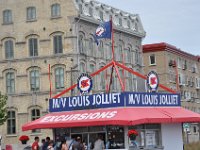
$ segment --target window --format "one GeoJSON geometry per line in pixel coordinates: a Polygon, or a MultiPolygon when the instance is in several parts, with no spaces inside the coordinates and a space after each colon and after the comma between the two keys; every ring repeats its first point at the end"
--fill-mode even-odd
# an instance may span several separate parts
{"type": "Polygon", "coordinates": [[[128,47],[127,52],[126,59],[128,63],[131,63],[131,57],[132,59],[131,55],[132,56],[131,52],[131,48],[129,47],[128,47]]]}
{"type": "Polygon", "coordinates": [[[7,73],[6,74],[6,90],[8,94],[11,94],[15,92],[15,80],[14,73],[13,72],[9,72],[7,73]]]}
{"type": "Polygon", "coordinates": [[[93,56],[94,56],[93,53],[94,49],[93,45],[94,47],[93,43],[93,39],[91,38],[90,37],[89,41],[88,45],[89,43],[89,47],[90,55],[93,56]]]}
{"type": "Polygon", "coordinates": [[[101,58],[104,58],[104,46],[102,41],[101,40],[98,47],[99,53],[101,58]]]}
{"type": "Polygon", "coordinates": [[[84,63],[80,63],[80,73],[86,73],[86,68],[84,63]]]}
{"type": "MultiPolygon", "coordinates": [[[[133,127],[129,127],[129,129],[135,129],[137,130],[139,134],[136,140],[138,144],[138,146],[144,149],[148,148],[147,149],[154,147],[160,147],[162,146],[161,139],[162,139],[161,136],[161,128],[160,124],[144,124],[142,125],[135,126],[133,127]]],[[[129,142],[130,144],[130,141],[129,142]]]]}
{"type": "Polygon", "coordinates": [[[64,88],[64,69],[60,67],[58,68],[56,68],[55,71],[55,83],[56,89],[60,89],[64,88]]]}
{"type": "Polygon", "coordinates": [[[149,56],[150,65],[155,65],[156,63],[155,55],[153,54],[149,56]]]}
{"type": "Polygon", "coordinates": [[[123,59],[122,55],[123,53],[123,47],[121,43],[119,46],[119,56],[118,54],[119,59],[118,60],[122,61],[123,59]]]}
{"type": "Polygon", "coordinates": [[[103,12],[101,11],[99,11],[99,16],[102,21],[103,21],[103,12]]]}
{"type": "Polygon", "coordinates": [[[30,38],[29,41],[29,52],[31,57],[36,56],[38,56],[38,42],[37,38],[30,38]]]}
{"type": "Polygon", "coordinates": [[[53,4],[51,7],[51,17],[55,18],[56,17],[60,17],[61,14],[59,13],[61,12],[60,8],[60,4],[53,4]]]}
{"type": "Polygon", "coordinates": [[[122,26],[122,18],[119,18],[119,25],[122,26]]]}
{"type": "Polygon", "coordinates": [[[6,59],[10,59],[14,57],[13,43],[13,41],[11,40],[7,40],[9,41],[5,41],[5,57],[6,59]]]}
{"type": "Polygon", "coordinates": [[[139,51],[137,49],[135,52],[135,62],[136,64],[140,64],[139,59],[140,58],[139,51]]]}
{"type": "Polygon", "coordinates": [[[16,115],[15,111],[8,111],[7,126],[7,134],[16,134],[16,115]]]}
{"type": "MultiPolygon", "coordinates": [[[[93,73],[94,73],[95,69],[95,65],[94,64],[90,64],[90,72],[93,73]]],[[[93,80],[93,87],[95,90],[96,86],[95,81],[96,81],[96,77],[94,76],[92,80],[93,80]]]]}
{"type": "Polygon", "coordinates": [[[11,24],[12,22],[12,11],[10,10],[4,10],[3,13],[3,23],[6,24],[11,24]]]}
{"type": "Polygon", "coordinates": [[[28,7],[27,10],[27,18],[28,22],[30,20],[35,20],[36,18],[36,8],[34,7],[28,7]]]}
{"type": "Polygon", "coordinates": [[[89,11],[90,16],[93,16],[93,10],[90,6],[89,11]]]}
{"type": "Polygon", "coordinates": [[[100,81],[101,79],[100,84],[101,90],[105,90],[105,83],[106,85],[105,81],[105,77],[104,72],[100,72],[100,81]]]}
{"type": "Polygon", "coordinates": [[[84,39],[83,35],[79,35],[79,41],[78,42],[79,46],[79,50],[82,55],[84,52],[84,39]]]}
{"type": "MultiPolygon", "coordinates": [[[[31,120],[33,121],[40,118],[40,110],[38,109],[32,109],[31,112],[31,120]]],[[[36,132],[40,132],[40,129],[36,129],[31,131],[35,133],[36,132]]]]}
{"type": "Polygon", "coordinates": [[[131,21],[127,20],[127,26],[130,30],[130,22],[131,21]]]}
{"type": "Polygon", "coordinates": [[[82,14],[83,12],[82,4],[79,4],[79,13],[82,14]]]}
{"type": "Polygon", "coordinates": [[[60,35],[55,35],[53,38],[54,50],[54,54],[63,53],[63,49],[62,40],[62,36],[60,35]]]}
{"type": "Polygon", "coordinates": [[[39,83],[40,85],[39,75],[39,71],[37,70],[32,70],[30,73],[30,85],[31,91],[35,91],[39,90],[39,85],[40,87],[39,83]]]}

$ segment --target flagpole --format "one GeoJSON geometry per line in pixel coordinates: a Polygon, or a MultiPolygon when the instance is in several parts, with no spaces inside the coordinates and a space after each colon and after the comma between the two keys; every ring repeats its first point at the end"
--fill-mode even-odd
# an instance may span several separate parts
{"type": "Polygon", "coordinates": [[[112,40],[112,59],[114,62],[114,30],[112,17],[111,15],[111,21],[110,19],[111,23],[111,27],[112,29],[111,28],[112,40]]]}

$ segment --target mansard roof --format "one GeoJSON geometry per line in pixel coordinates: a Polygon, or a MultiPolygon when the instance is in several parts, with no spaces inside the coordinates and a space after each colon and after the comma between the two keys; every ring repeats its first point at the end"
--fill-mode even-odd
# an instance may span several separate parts
{"type": "Polygon", "coordinates": [[[113,7],[99,2],[94,0],[74,0],[75,2],[76,7],[80,14],[80,16],[86,17],[93,20],[105,22],[110,20],[110,16],[112,16],[115,27],[119,29],[128,31],[140,35],[140,37],[144,37],[146,33],[145,32],[142,25],[141,20],[138,14],[132,14],[119,9],[113,7]],[[102,16],[100,15],[103,15],[103,19],[102,21],[102,16]],[[90,11],[92,11],[92,15],[91,13],[90,11]]]}

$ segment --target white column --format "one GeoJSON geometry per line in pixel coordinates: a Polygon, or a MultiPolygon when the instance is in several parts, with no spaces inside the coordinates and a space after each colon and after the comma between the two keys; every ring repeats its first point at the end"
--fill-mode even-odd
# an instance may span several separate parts
{"type": "Polygon", "coordinates": [[[180,123],[178,124],[161,124],[161,128],[162,142],[163,147],[164,145],[164,150],[183,150],[183,146],[182,131],[182,124],[180,123]]]}
{"type": "Polygon", "coordinates": [[[129,149],[128,140],[128,135],[127,137],[128,131],[128,126],[124,126],[124,135],[125,145],[125,149],[129,149]]]}

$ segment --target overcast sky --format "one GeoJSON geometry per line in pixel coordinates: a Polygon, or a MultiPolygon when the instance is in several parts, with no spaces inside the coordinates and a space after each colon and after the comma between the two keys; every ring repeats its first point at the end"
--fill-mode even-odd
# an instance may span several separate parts
{"type": "Polygon", "coordinates": [[[143,41],[143,44],[163,42],[173,45],[182,50],[190,53],[196,55],[200,55],[200,0],[96,0],[101,2],[128,12],[130,13],[139,14],[142,21],[143,26],[146,32],[146,36],[143,41]]]}

